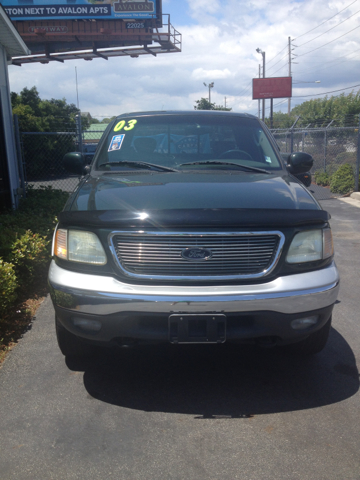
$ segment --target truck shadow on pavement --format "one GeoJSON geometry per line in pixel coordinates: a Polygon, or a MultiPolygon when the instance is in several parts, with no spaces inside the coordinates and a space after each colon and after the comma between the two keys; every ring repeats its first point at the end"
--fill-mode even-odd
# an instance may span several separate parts
{"type": "Polygon", "coordinates": [[[65,359],[70,370],[84,371],[84,387],[93,398],[116,406],[145,411],[163,412],[193,415],[197,418],[248,418],[256,415],[301,410],[337,403],[354,395],[359,390],[359,374],[351,347],[333,327],[327,346],[321,354],[303,359],[275,349],[269,350],[240,345],[199,345],[135,347],[131,349],[105,350],[95,358],[80,362],[70,358],[65,359]]]}

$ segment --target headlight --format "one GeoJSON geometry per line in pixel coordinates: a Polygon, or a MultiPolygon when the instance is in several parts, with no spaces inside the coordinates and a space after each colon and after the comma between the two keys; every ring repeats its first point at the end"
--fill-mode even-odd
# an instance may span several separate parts
{"type": "Polygon", "coordinates": [[[333,246],[331,230],[329,227],[325,229],[306,231],[296,234],[291,243],[286,259],[287,263],[301,263],[314,261],[328,258],[333,255],[333,246]]]}
{"type": "Polygon", "coordinates": [[[98,237],[94,233],[85,231],[75,230],[58,229],[55,237],[54,254],[60,258],[63,259],[75,262],[99,265],[104,265],[107,261],[105,252],[98,237]]]}

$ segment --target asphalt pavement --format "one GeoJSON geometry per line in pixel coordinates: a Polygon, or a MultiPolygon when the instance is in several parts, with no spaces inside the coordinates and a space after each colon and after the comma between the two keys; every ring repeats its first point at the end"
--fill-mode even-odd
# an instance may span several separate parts
{"type": "Polygon", "coordinates": [[[32,326],[9,355],[0,371],[0,480],[58,479],[191,480],[235,479],[248,480],[360,480],[360,414],[358,365],[360,360],[359,287],[360,257],[360,203],[332,199],[322,202],[323,208],[331,213],[337,263],[341,277],[340,295],[333,314],[333,326],[328,344],[322,353],[307,359],[292,358],[277,350],[238,346],[188,346],[184,348],[148,347],[106,352],[88,361],[74,361],[63,357],[57,347],[54,330],[54,314],[50,299],[46,298],[38,311],[32,326]]]}

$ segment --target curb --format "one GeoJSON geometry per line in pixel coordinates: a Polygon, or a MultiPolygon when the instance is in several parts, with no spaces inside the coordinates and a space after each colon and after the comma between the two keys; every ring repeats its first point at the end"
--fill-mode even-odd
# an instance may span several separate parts
{"type": "Polygon", "coordinates": [[[356,200],[360,201],[360,192],[354,192],[349,196],[352,198],[355,200],[356,200]]]}

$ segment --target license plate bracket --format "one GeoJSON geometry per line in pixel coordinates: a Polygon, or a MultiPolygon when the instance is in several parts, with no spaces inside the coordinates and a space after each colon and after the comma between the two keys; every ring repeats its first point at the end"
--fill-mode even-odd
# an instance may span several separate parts
{"type": "Polygon", "coordinates": [[[224,343],[226,340],[226,316],[223,314],[174,314],[169,316],[168,330],[170,343],[180,344],[183,343],[203,343],[207,344],[212,343],[224,343]]]}

